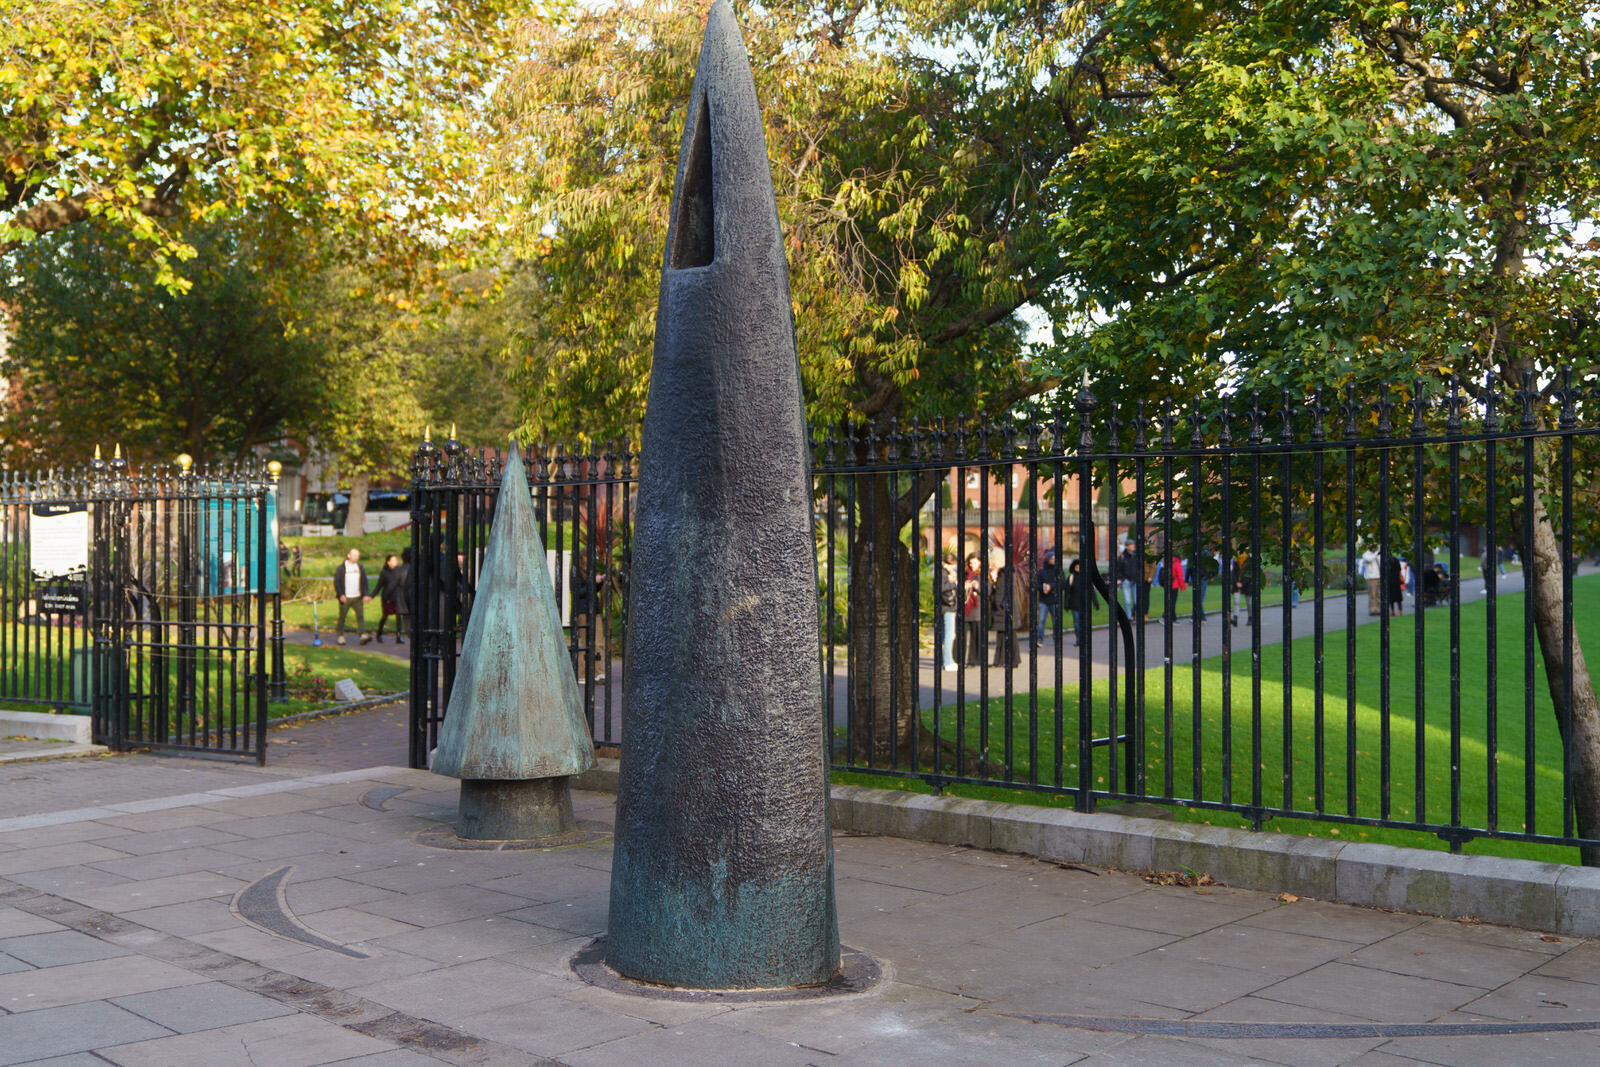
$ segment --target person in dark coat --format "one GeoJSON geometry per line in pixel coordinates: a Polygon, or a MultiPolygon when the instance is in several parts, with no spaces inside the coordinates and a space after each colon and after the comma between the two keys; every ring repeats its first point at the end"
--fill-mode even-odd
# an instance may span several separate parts
{"type": "Polygon", "coordinates": [[[391,617],[396,618],[395,629],[397,643],[404,643],[404,616],[409,613],[400,607],[408,599],[409,591],[405,584],[409,574],[398,555],[390,554],[376,579],[376,595],[380,602],[381,613],[375,636],[377,642],[382,643],[386,624],[391,617]]]}
{"type": "Polygon", "coordinates": [[[1403,569],[1399,558],[1389,554],[1384,561],[1384,588],[1385,596],[1390,613],[1396,616],[1403,614],[1404,579],[1403,569]]]}
{"type": "Polygon", "coordinates": [[[1252,553],[1243,553],[1236,569],[1236,588],[1243,598],[1248,616],[1247,624],[1254,625],[1258,619],[1261,587],[1261,575],[1259,559],[1252,553]]]}
{"type": "Polygon", "coordinates": [[[1021,662],[1018,634],[1026,625],[1027,604],[1025,582],[1012,566],[1006,562],[1004,554],[997,551],[991,558],[990,599],[991,624],[997,635],[992,666],[1018,667],[1021,662]]]}
{"type": "Polygon", "coordinates": [[[575,670],[580,678],[592,677],[597,680],[605,678],[610,656],[610,637],[605,602],[606,574],[602,560],[597,560],[596,572],[591,576],[586,552],[575,544],[569,569],[571,601],[572,634],[582,660],[575,660],[575,670]]]}
{"type": "Polygon", "coordinates": [[[1037,619],[1034,631],[1035,642],[1045,640],[1051,620],[1060,623],[1062,601],[1066,583],[1059,564],[1056,551],[1050,548],[1045,552],[1043,562],[1034,578],[1035,601],[1037,605],[1037,619]]]}
{"type": "Polygon", "coordinates": [[[1090,617],[1093,599],[1093,587],[1091,577],[1083,571],[1081,559],[1074,559],[1068,568],[1066,582],[1066,602],[1073,618],[1073,646],[1077,648],[1082,642],[1086,633],[1085,628],[1090,617]]]}
{"type": "Polygon", "coordinates": [[[405,547],[400,554],[401,562],[398,568],[395,581],[402,594],[397,601],[397,626],[396,637],[397,643],[404,643],[405,637],[410,634],[412,572],[412,555],[410,547],[405,547]]]}
{"type": "Polygon", "coordinates": [[[1122,553],[1115,560],[1113,566],[1113,577],[1120,587],[1122,605],[1125,613],[1130,619],[1142,613],[1139,610],[1140,589],[1143,581],[1143,569],[1133,542],[1129,541],[1124,544],[1122,553]]]}

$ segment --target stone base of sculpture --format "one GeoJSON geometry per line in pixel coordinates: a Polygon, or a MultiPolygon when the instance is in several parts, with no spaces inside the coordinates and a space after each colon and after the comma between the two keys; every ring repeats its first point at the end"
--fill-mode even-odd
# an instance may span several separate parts
{"type": "Polygon", "coordinates": [[[456,834],[468,840],[528,840],[556,837],[573,833],[578,827],[574,817],[568,777],[510,780],[461,780],[456,834]]]}

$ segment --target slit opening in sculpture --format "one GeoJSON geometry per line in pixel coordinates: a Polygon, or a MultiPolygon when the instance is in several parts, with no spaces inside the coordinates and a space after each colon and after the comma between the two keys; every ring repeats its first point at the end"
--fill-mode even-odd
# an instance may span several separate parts
{"type": "Polygon", "coordinates": [[[676,269],[703,267],[711,264],[715,256],[715,220],[709,110],[706,95],[702,92],[693,115],[694,128],[683,186],[679,201],[670,267],[676,269]]]}

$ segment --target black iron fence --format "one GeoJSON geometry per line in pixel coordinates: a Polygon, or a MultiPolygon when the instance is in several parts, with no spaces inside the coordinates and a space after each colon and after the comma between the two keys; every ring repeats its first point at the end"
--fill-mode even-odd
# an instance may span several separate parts
{"type": "MultiPolygon", "coordinates": [[[[1299,397],[1234,395],[1190,411],[1099,403],[1086,391],[1002,420],[965,419],[827,437],[814,451],[823,703],[838,770],[1069,795],[1079,809],[1132,800],[1239,814],[1257,827],[1269,820],[1304,819],[1435,833],[1457,848],[1479,835],[1565,845],[1600,845],[1600,721],[1582,659],[1581,638],[1600,640],[1600,619],[1580,609],[1590,579],[1579,564],[1597,540],[1595,383],[1525,378],[1516,389],[1422,380],[1358,396],[1353,386],[1299,397]]],[[[617,742],[627,719],[620,699],[634,455],[619,449],[529,456],[526,466],[558,589],[572,605],[571,648],[597,739],[617,742]]],[[[444,711],[502,458],[451,444],[417,453],[413,547],[420,647],[413,665],[413,764],[423,765],[444,711]]]]}
{"type": "Polygon", "coordinates": [[[0,482],[0,707],[89,713],[95,740],[119,750],[146,747],[265,759],[267,701],[270,681],[282,679],[282,633],[276,545],[275,489],[264,471],[240,466],[155,468],[137,473],[119,458],[78,469],[30,474],[10,471],[0,482]]]}
{"type": "MultiPolygon", "coordinates": [[[[620,665],[631,542],[630,527],[636,456],[628,451],[580,452],[556,450],[526,455],[525,467],[549,570],[593,737],[603,745],[621,740],[620,665]]],[[[449,701],[461,639],[469,620],[505,458],[500,451],[466,449],[452,439],[441,447],[426,441],[413,458],[411,577],[412,624],[410,765],[425,767],[449,701]]]]}

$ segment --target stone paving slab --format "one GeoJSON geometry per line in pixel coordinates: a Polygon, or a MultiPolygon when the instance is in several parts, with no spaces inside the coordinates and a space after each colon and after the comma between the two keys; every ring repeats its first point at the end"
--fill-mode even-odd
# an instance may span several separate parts
{"type": "MultiPolygon", "coordinates": [[[[926,842],[842,833],[836,843],[842,939],[881,960],[887,978],[868,995],[797,1003],[689,1003],[620,995],[582,983],[567,962],[606,926],[610,841],[525,853],[433,850],[416,837],[453,811],[457,783],[422,772],[386,767],[327,773],[321,765],[184,769],[170,758],[126,757],[93,762],[113,773],[99,786],[70,761],[0,768],[0,865],[0,989],[0,1063],[235,1064],[636,1064],[1200,1064],[1600,1063],[1600,942],[1233,889],[1150,884],[1137,875],[926,842]],[[284,870],[285,935],[247,923],[237,891],[284,870]],[[1486,1032],[1394,1036],[1375,1027],[1451,1023],[1491,1028],[1486,1032]],[[1598,1028],[1501,1035],[1493,1026],[1575,1024],[1598,1028]],[[58,806],[25,800],[38,787],[58,806]],[[321,942],[292,939],[296,924],[321,942]],[[1368,1034],[1316,1029],[1366,1026],[1368,1034]]],[[[612,798],[578,792],[579,818],[609,827],[612,798]]]]}

